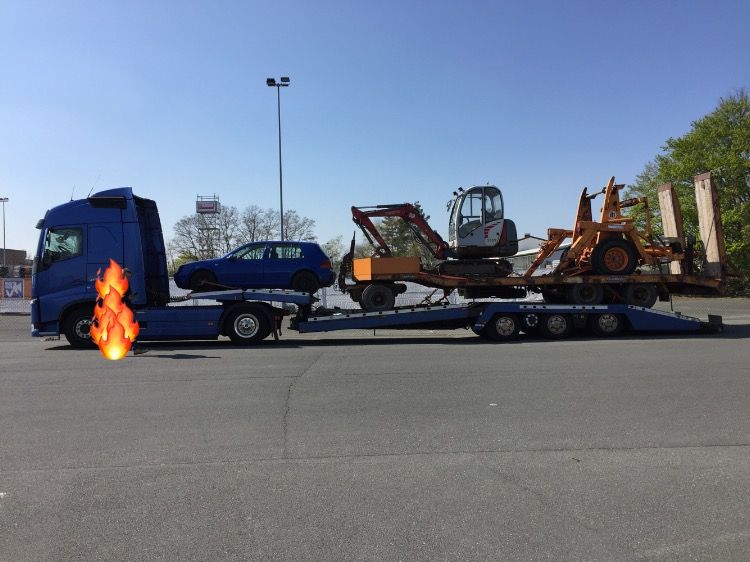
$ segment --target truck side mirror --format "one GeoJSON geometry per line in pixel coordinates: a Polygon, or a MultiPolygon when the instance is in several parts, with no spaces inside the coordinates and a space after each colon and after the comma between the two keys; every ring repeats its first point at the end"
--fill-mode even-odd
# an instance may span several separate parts
{"type": "Polygon", "coordinates": [[[42,264],[45,268],[49,266],[52,262],[52,257],[49,251],[45,250],[43,253],[42,258],[42,264]]]}

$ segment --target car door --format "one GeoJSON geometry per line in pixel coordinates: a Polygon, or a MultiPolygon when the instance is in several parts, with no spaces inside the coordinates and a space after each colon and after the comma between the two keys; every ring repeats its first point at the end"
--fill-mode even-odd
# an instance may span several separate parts
{"type": "Polygon", "coordinates": [[[269,244],[269,247],[264,267],[264,279],[267,287],[276,288],[289,288],[293,277],[296,272],[303,268],[303,254],[300,245],[296,243],[284,242],[274,242],[269,244]]]}
{"type": "Polygon", "coordinates": [[[227,258],[227,263],[224,264],[224,271],[221,277],[218,281],[222,283],[226,282],[227,285],[245,288],[258,288],[264,286],[264,262],[263,257],[266,251],[267,244],[263,242],[249,244],[239,249],[227,258]]]}

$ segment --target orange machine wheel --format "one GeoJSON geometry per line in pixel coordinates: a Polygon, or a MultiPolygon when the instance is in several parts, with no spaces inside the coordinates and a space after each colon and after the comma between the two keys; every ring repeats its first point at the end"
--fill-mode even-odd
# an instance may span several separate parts
{"type": "Polygon", "coordinates": [[[604,240],[597,245],[592,252],[591,258],[591,262],[594,272],[598,274],[621,275],[626,275],[632,273],[637,266],[636,251],[631,241],[618,238],[604,240]]]}

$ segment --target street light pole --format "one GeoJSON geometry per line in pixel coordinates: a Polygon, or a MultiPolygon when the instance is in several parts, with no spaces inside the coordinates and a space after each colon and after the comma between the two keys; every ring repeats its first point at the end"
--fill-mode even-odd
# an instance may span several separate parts
{"type": "Polygon", "coordinates": [[[3,230],[3,267],[7,266],[6,265],[6,237],[5,214],[5,203],[10,200],[6,197],[0,198],[0,202],[2,202],[2,208],[3,230]]]}
{"type": "Polygon", "coordinates": [[[278,127],[278,143],[279,165],[279,185],[280,207],[280,240],[284,242],[284,222],[283,199],[283,185],[282,162],[281,122],[280,99],[280,87],[287,87],[290,85],[290,81],[289,77],[281,77],[278,82],[273,78],[267,78],[266,82],[268,87],[276,87],[277,91],[277,105],[278,127]]]}

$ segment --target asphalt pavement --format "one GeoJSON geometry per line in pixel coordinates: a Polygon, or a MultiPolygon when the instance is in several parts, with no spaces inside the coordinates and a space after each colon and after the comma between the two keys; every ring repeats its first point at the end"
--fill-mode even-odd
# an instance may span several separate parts
{"type": "Polygon", "coordinates": [[[30,339],[27,316],[0,316],[0,560],[142,559],[269,560],[744,560],[750,557],[750,311],[746,300],[733,300],[721,311],[730,324],[722,335],[628,336],[612,340],[525,341],[492,345],[467,332],[364,332],[304,336],[293,333],[254,348],[233,347],[228,341],[151,345],[148,354],[108,363],[95,351],[74,351],[63,342],[30,339]]]}

